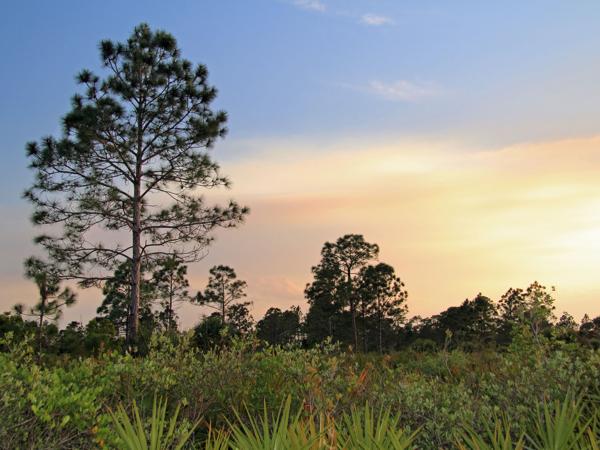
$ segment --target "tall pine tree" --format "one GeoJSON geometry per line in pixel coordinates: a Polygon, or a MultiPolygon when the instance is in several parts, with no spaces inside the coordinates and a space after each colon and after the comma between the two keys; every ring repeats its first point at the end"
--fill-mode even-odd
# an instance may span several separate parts
{"type": "MultiPolygon", "coordinates": [[[[320,264],[312,269],[315,278],[314,282],[307,286],[305,293],[311,304],[311,308],[324,299],[322,292],[324,287],[328,292],[327,296],[331,297],[330,305],[339,305],[348,306],[351,320],[353,348],[358,349],[357,309],[359,302],[357,290],[357,282],[361,268],[367,265],[372,260],[377,258],[379,251],[378,245],[367,242],[362,235],[354,234],[348,234],[339,238],[334,242],[326,242],[322,248],[320,264]]],[[[313,315],[310,311],[307,320],[309,327],[313,315]]]]}
{"type": "Polygon", "coordinates": [[[141,265],[175,253],[182,262],[196,261],[203,256],[216,228],[238,226],[248,211],[232,201],[224,206],[209,206],[198,192],[198,188],[212,188],[229,185],[229,181],[219,173],[219,167],[207,153],[217,139],[225,135],[226,113],[213,111],[210,106],[217,92],[207,81],[207,69],[182,58],[174,36],[163,31],[152,31],[147,24],[136,27],[128,40],[122,44],[106,40],[100,43],[102,65],[106,73],[104,79],[86,69],[76,77],[84,90],[73,97],[71,110],[63,119],[64,133],[60,139],[48,137],[26,146],[31,168],[35,171],[35,181],[25,195],[34,205],[33,222],[38,225],[62,226],[62,233],[43,235],[37,238],[65,273],[87,285],[103,282],[107,274],[125,260],[131,265],[130,313],[127,339],[130,346],[136,342],[139,323],[141,265]]]}

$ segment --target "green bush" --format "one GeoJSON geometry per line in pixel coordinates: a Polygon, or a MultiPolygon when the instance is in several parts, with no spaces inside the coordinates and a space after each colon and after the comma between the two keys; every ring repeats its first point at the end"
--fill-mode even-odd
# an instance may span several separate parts
{"type": "MultiPolygon", "coordinates": [[[[109,350],[88,358],[50,357],[38,362],[27,339],[12,339],[9,333],[0,343],[5,352],[0,354],[0,447],[14,449],[47,448],[118,448],[109,409],[115,410],[119,404],[137,405],[143,416],[150,415],[155,394],[169,401],[165,414],[172,415],[176,405],[180,405],[179,417],[186,426],[202,420],[190,441],[195,448],[205,443],[208,435],[221,446],[227,441],[228,428],[239,411],[246,426],[256,417],[274,417],[289,397],[289,410],[299,412],[299,418],[319,430],[332,424],[340,426],[352,411],[362,411],[367,403],[372,411],[389,411],[408,435],[418,430],[413,446],[420,449],[456,448],[463,429],[483,439],[496,431],[496,417],[505,417],[502,433],[508,432],[515,446],[521,436],[527,435],[526,446],[533,446],[533,425],[539,422],[544,406],[563,401],[570,393],[581,399],[582,417],[595,417],[600,376],[600,353],[594,350],[549,342],[516,341],[505,353],[489,352],[466,353],[461,351],[420,353],[412,350],[391,355],[354,355],[329,344],[313,349],[265,347],[254,341],[233,339],[229,346],[201,352],[193,344],[193,335],[154,337],[145,356],[139,358],[109,350]]],[[[597,428],[595,418],[581,438],[590,440],[597,428]]]]}

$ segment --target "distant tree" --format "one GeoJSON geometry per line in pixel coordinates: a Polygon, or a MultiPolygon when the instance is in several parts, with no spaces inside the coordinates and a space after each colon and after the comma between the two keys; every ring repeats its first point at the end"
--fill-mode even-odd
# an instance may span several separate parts
{"type": "MultiPolygon", "coordinates": [[[[131,282],[131,265],[127,262],[123,262],[117,267],[112,276],[104,283],[103,292],[104,297],[101,304],[97,310],[98,317],[110,320],[114,325],[114,329],[118,335],[127,335],[127,331],[130,321],[129,322],[131,304],[130,300],[131,282]]],[[[154,326],[156,320],[155,315],[152,309],[152,303],[155,298],[154,285],[151,280],[147,279],[145,275],[147,271],[146,267],[142,267],[141,279],[140,312],[143,333],[141,333],[144,337],[148,337],[154,326]]]]}
{"type": "Polygon", "coordinates": [[[591,320],[586,313],[582,319],[582,320],[578,330],[579,338],[583,343],[592,347],[596,349],[600,348],[600,316],[599,316],[591,320]]]}
{"type": "Polygon", "coordinates": [[[524,309],[526,304],[525,293],[523,289],[517,288],[518,289],[509,288],[507,292],[503,294],[498,303],[499,314],[503,320],[510,323],[518,320],[520,315],[524,309]]]}
{"type": "MultiPolygon", "coordinates": [[[[554,301],[552,294],[548,292],[547,288],[536,281],[529,286],[525,292],[526,305],[521,314],[521,319],[530,329],[533,335],[537,340],[544,330],[549,328],[554,318],[553,311],[555,310],[554,301]]],[[[552,286],[551,291],[556,290],[552,286]]]]}
{"type": "Polygon", "coordinates": [[[252,332],[254,323],[248,309],[248,303],[234,303],[226,311],[227,321],[223,322],[220,312],[215,312],[208,316],[202,318],[199,324],[194,327],[193,334],[193,338],[197,346],[203,350],[211,350],[228,345],[234,337],[244,336],[252,332]]]}
{"type": "Polygon", "coordinates": [[[117,347],[118,341],[115,337],[116,331],[113,323],[109,320],[105,318],[98,318],[98,317],[89,321],[85,329],[84,346],[88,354],[97,354],[104,350],[112,349],[117,347]]]}
{"type": "Polygon", "coordinates": [[[72,110],[63,118],[64,134],[59,140],[48,136],[39,143],[28,143],[27,152],[31,167],[35,172],[35,181],[25,195],[34,205],[33,223],[37,225],[62,226],[62,233],[42,235],[36,240],[49,251],[51,259],[62,264],[65,273],[82,281],[84,286],[104,281],[107,276],[105,270],[112,271],[123,261],[131,265],[131,280],[128,335],[127,340],[131,346],[137,340],[142,292],[142,266],[175,252],[182,262],[191,262],[203,257],[216,227],[237,227],[248,211],[232,202],[223,207],[206,205],[197,188],[213,188],[230,184],[219,172],[219,167],[207,154],[217,139],[225,135],[226,113],[212,111],[210,107],[217,91],[207,83],[207,69],[181,58],[175,37],[163,31],[152,31],[147,24],[136,26],[126,43],[102,41],[100,45],[102,65],[108,74],[102,79],[88,70],[83,71],[76,77],[85,90],[73,97],[72,110]]]}
{"type": "Polygon", "coordinates": [[[498,315],[497,308],[493,301],[490,298],[479,293],[470,303],[470,307],[473,319],[469,323],[469,331],[471,335],[476,337],[485,343],[491,343],[494,339],[497,333],[497,327],[498,315]]]}
{"type": "Polygon", "coordinates": [[[193,338],[198,347],[203,350],[211,350],[222,345],[225,337],[224,335],[226,327],[219,313],[215,312],[209,316],[202,319],[199,324],[194,327],[193,338]]]}
{"type": "Polygon", "coordinates": [[[552,286],[549,293],[547,288],[536,281],[524,290],[522,289],[510,289],[504,294],[499,303],[502,317],[505,323],[505,328],[517,326],[527,328],[532,334],[535,339],[538,339],[543,332],[549,329],[554,318],[554,299],[551,293],[555,289],[552,286]]]}
{"type": "Polygon", "coordinates": [[[27,310],[21,303],[14,306],[15,311],[18,315],[32,317],[36,319],[38,324],[37,332],[38,350],[38,354],[41,354],[44,340],[44,329],[46,320],[53,322],[57,321],[61,317],[63,307],[68,307],[74,304],[76,300],[76,296],[74,292],[68,288],[60,288],[61,279],[59,270],[56,266],[35,257],[29,257],[25,263],[25,274],[27,278],[32,280],[37,286],[39,296],[38,303],[27,310]]]}
{"type": "Polygon", "coordinates": [[[556,323],[554,330],[555,330],[555,335],[557,338],[566,342],[576,342],[577,340],[578,325],[573,316],[567,312],[563,312],[562,314],[556,323]]]}
{"type": "Polygon", "coordinates": [[[170,331],[177,331],[177,318],[176,310],[177,304],[193,301],[188,291],[189,285],[187,278],[187,268],[176,255],[171,255],[157,262],[157,268],[153,271],[152,279],[154,294],[160,303],[161,309],[158,317],[165,330],[170,331]]]}
{"type": "Polygon", "coordinates": [[[514,326],[520,322],[521,315],[526,308],[525,290],[518,288],[509,288],[507,292],[503,294],[498,303],[499,322],[499,341],[504,344],[509,343],[512,338],[514,326]]]}
{"type": "Polygon", "coordinates": [[[63,329],[59,331],[58,335],[57,350],[59,354],[67,354],[77,356],[81,356],[85,354],[85,348],[84,344],[85,336],[85,330],[81,323],[76,321],[72,321],[63,329]]]}
{"type": "Polygon", "coordinates": [[[459,344],[464,347],[477,347],[488,344],[495,338],[497,319],[497,312],[494,303],[487,297],[480,293],[472,300],[467,299],[459,306],[450,307],[444,311],[435,316],[433,325],[436,330],[436,338],[438,343],[442,343],[446,338],[448,331],[455,344],[459,344]]]}
{"type": "MultiPolygon", "coordinates": [[[[404,283],[397,277],[393,266],[383,263],[363,267],[359,273],[358,292],[361,304],[365,305],[363,320],[367,314],[373,317],[376,324],[378,348],[379,352],[383,354],[384,340],[384,328],[391,328],[398,329],[405,319],[407,311],[406,301],[408,296],[404,283]]],[[[365,330],[363,336],[365,351],[368,347],[366,342],[367,330],[365,330]]]]}
{"type": "Polygon", "coordinates": [[[236,304],[248,306],[251,302],[242,302],[242,299],[246,297],[246,292],[247,282],[238,279],[235,271],[231,267],[222,265],[211,267],[208,283],[204,291],[197,294],[196,299],[196,303],[203,306],[207,306],[217,311],[225,325],[228,321],[230,308],[236,304]]]}
{"type": "MultiPolygon", "coordinates": [[[[357,280],[361,268],[368,264],[368,262],[377,258],[379,251],[378,245],[366,242],[362,235],[350,234],[341,237],[334,243],[326,242],[321,252],[321,261],[319,265],[313,268],[316,283],[321,284],[318,278],[325,275],[329,282],[333,281],[337,282],[337,286],[332,286],[335,297],[335,302],[349,307],[354,347],[358,350],[357,308],[359,300],[356,290],[357,286],[357,280]]],[[[313,286],[309,285],[306,290],[307,296],[312,295],[313,286]]]]}
{"type": "Polygon", "coordinates": [[[285,345],[297,341],[299,337],[301,321],[301,312],[299,306],[295,306],[285,311],[278,308],[269,308],[262,319],[256,324],[257,337],[262,340],[267,342],[272,345],[285,345]]]}
{"type": "MultiPolygon", "coordinates": [[[[4,338],[8,333],[12,333],[12,339],[16,342],[22,342],[27,336],[36,334],[37,327],[35,322],[23,320],[24,318],[15,313],[14,310],[0,314],[0,338],[4,338]]],[[[0,351],[6,351],[7,349],[4,344],[0,343],[0,351]]]]}
{"type": "Polygon", "coordinates": [[[411,346],[417,339],[421,338],[423,321],[424,321],[422,317],[417,315],[412,317],[404,323],[402,327],[398,333],[398,344],[403,347],[411,346]]]}
{"type": "Polygon", "coordinates": [[[304,329],[308,346],[312,346],[323,341],[328,337],[332,338],[334,341],[351,342],[353,337],[346,338],[346,331],[351,329],[351,318],[343,313],[344,301],[344,275],[339,265],[330,258],[323,258],[318,266],[311,267],[314,278],[313,282],[308,284],[305,289],[305,296],[308,301],[309,307],[304,324],[304,329]],[[345,327],[347,319],[350,319],[345,327]]]}
{"type": "Polygon", "coordinates": [[[242,336],[247,335],[253,331],[254,325],[254,321],[250,313],[248,306],[250,306],[252,302],[246,302],[242,303],[236,303],[229,306],[226,313],[227,319],[226,324],[231,334],[242,336]]]}

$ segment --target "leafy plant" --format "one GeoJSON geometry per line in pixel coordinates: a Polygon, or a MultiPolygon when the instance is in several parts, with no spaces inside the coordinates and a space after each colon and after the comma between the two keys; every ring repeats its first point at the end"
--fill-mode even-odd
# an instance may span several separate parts
{"type": "Polygon", "coordinates": [[[205,450],[228,450],[231,448],[230,445],[229,434],[222,430],[216,430],[210,426],[207,437],[202,448],[205,450]]]}
{"type": "Polygon", "coordinates": [[[340,448],[346,449],[375,450],[381,449],[402,450],[413,448],[413,443],[419,431],[418,430],[410,434],[399,427],[399,417],[392,415],[389,409],[380,411],[376,416],[373,409],[366,403],[364,409],[353,409],[350,414],[344,414],[342,421],[338,423],[337,427],[340,443],[340,448]]]}
{"type": "MultiPolygon", "coordinates": [[[[231,428],[233,448],[248,450],[308,450],[320,447],[315,447],[320,435],[315,428],[300,420],[300,412],[291,414],[291,399],[289,396],[275,416],[270,417],[265,403],[262,416],[258,419],[250,416],[247,422],[243,420],[241,416],[237,414],[238,423],[230,424],[231,428]]],[[[245,411],[250,415],[248,410],[245,411]]]]}
{"type": "Polygon", "coordinates": [[[527,438],[530,443],[532,449],[541,450],[566,450],[587,448],[582,446],[584,439],[590,436],[587,432],[592,419],[585,420],[583,416],[583,410],[581,402],[573,400],[569,395],[564,401],[557,401],[552,404],[544,403],[543,408],[539,411],[535,419],[532,432],[527,434],[527,438]]]}
{"type": "Polygon", "coordinates": [[[133,418],[132,420],[123,406],[119,405],[116,412],[110,412],[115,429],[127,450],[165,450],[169,449],[180,450],[187,443],[198,423],[187,430],[178,425],[179,403],[170,419],[166,418],[167,401],[162,399],[157,400],[156,394],[153,401],[152,414],[148,424],[142,418],[136,402],[132,405],[133,418]],[[146,430],[149,426],[149,436],[146,430]]]}
{"type": "Polygon", "coordinates": [[[487,426],[484,433],[479,433],[470,427],[466,427],[460,434],[460,438],[457,444],[459,450],[525,450],[525,439],[523,435],[516,439],[512,438],[510,424],[506,418],[495,420],[493,429],[487,426]]]}

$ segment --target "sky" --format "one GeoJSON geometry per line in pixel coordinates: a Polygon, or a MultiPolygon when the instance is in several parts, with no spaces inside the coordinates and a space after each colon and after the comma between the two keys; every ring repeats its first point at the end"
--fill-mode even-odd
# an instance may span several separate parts
{"type": "MultiPolygon", "coordinates": [[[[214,202],[234,198],[252,209],[243,227],[218,233],[207,257],[189,268],[192,290],[203,289],[211,265],[230,264],[247,283],[256,319],[269,307],[307,306],[302,294],[323,244],[347,233],[359,233],[381,246],[380,260],[392,264],[408,288],[410,314],[431,315],[481,292],[495,300],[510,287],[525,287],[533,281],[556,287],[557,309],[570,311],[575,317],[600,315],[600,17],[600,1],[527,1],[274,0],[49,2],[25,1],[5,2],[0,20],[0,50],[2,54],[0,117],[0,310],[8,310],[15,302],[34,303],[36,290],[23,276],[22,260],[36,251],[31,241],[36,232],[27,222],[32,209],[20,196],[31,181],[24,152],[25,142],[60,133],[60,118],[68,111],[70,98],[77,90],[73,75],[85,67],[101,73],[97,44],[102,39],[124,40],[141,21],[174,34],[185,58],[206,65],[219,94],[215,106],[229,113],[229,135],[215,146],[213,155],[233,182],[231,191],[210,193],[214,202]]],[[[86,290],[62,321],[90,319],[101,299],[100,291],[86,290]]],[[[205,311],[195,306],[180,310],[182,325],[193,326],[205,311]]]]}

